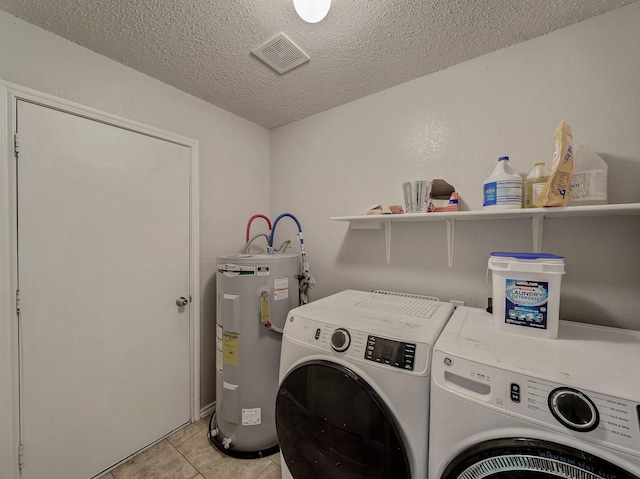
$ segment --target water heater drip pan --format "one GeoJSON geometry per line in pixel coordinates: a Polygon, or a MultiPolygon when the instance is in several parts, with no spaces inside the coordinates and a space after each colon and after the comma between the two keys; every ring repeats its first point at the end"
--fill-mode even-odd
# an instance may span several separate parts
{"type": "Polygon", "coordinates": [[[399,314],[427,319],[431,318],[438,308],[440,304],[440,300],[434,297],[376,290],[366,299],[356,304],[357,307],[399,314]]]}

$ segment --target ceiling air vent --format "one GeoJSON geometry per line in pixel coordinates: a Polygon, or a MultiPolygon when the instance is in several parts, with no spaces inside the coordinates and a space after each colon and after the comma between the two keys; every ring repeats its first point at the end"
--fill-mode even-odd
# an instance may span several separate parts
{"type": "Polygon", "coordinates": [[[308,61],[309,57],[281,32],[279,35],[252,51],[254,55],[278,72],[282,74],[308,61]]]}

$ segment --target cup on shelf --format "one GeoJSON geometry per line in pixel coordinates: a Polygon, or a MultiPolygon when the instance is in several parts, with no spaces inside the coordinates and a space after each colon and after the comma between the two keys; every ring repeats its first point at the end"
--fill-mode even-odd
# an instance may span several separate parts
{"type": "Polygon", "coordinates": [[[406,213],[422,213],[427,212],[427,206],[430,194],[431,185],[431,181],[423,180],[417,180],[413,181],[408,181],[403,183],[403,192],[405,204],[405,209],[406,213]]]}

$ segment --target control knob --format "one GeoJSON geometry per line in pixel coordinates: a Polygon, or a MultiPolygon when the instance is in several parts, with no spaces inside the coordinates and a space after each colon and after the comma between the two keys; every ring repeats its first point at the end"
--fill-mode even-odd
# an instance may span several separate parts
{"type": "Polygon", "coordinates": [[[596,429],[599,423],[599,413],[597,408],[591,399],[586,395],[578,390],[566,387],[560,387],[552,390],[548,397],[548,405],[551,412],[556,419],[566,427],[572,430],[580,432],[588,432],[596,429]]]}
{"type": "Polygon", "coordinates": [[[349,333],[346,329],[338,328],[332,333],[331,338],[331,345],[334,350],[338,352],[343,352],[347,350],[350,345],[351,338],[349,333]]]}

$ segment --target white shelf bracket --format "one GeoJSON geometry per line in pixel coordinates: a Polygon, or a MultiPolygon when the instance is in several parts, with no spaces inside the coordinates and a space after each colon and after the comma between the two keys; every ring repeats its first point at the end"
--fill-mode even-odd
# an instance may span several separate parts
{"type": "Polygon", "coordinates": [[[454,241],[455,223],[455,219],[450,218],[446,220],[447,226],[447,237],[448,259],[448,265],[451,269],[453,264],[454,250],[454,241]]]}
{"type": "Polygon", "coordinates": [[[390,262],[391,242],[391,223],[390,221],[387,221],[383,222],[385,236],[386,258],[387,264],[391,263],[390,262]]]}
{"type": "Polygon", "coordinates": [[[532,223],[533,245],[533,253],[540,253],[542,249],[543,227],[544,217],[543,213],[539,215],[535,214],[532,217],[532,223]]]}

